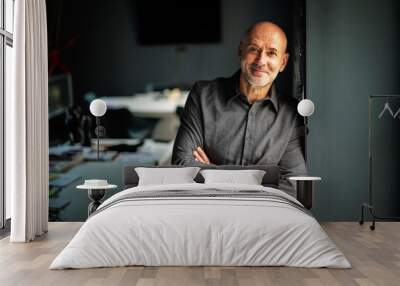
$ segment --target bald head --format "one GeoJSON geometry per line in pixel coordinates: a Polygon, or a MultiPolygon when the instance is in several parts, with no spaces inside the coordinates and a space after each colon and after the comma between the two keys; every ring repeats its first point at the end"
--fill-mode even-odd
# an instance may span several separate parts
{"type": "Polygon", "coordinates": [[[253,25],[247,29],[245,33],[240,42],[240,46],[247,45],[254,38],[259,38],[264,39],[268,37],[274,39],[280,46],[284,53],[287,49],[287,38],[285,33],[282,28],[275,24],[271,22],[266,21],[264,22],[260,22],[253,25]]]}
{"type": "Polygon", "coordinates": [[[260,22],[250,27],[246,32],[240,43],[239,50],[239,55],[241,67],[242,79],[243,84],[258,88],[263,88],[268,89],[279,73],[285,69],[289,56],[286,51],[287,47],[287,39],[283,30],[276,24],[269,22],[260,22]]]}

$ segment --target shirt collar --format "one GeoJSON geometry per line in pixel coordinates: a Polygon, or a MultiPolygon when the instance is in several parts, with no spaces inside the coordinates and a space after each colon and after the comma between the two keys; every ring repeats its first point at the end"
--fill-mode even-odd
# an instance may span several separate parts
{"type": "MultiPolygon", "coordinates": [[[[233,93],[231,93],[231,97],[227,100],[230,101],[237,97],[242,96],[247,99],[245,95],[241,93],[240,88],[240,75],[241,73],[240,68],[231,78],[233,83],[233,87],[234,87],[233,93]]],[[[274,108],[277,113],[279,111],[279,107],[278,94],[276,90],[275,84],[273,83],[269,92],[269,96],[263,99],[259,100],[259,102],[265,101],[263,102],[271,101],[274,108]]]]}

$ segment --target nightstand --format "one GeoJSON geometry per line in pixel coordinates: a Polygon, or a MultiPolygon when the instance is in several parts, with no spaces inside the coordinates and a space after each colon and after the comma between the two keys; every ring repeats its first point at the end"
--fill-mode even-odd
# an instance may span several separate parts
{"type": "Polygon", "coordinates": [[[320,181],[322,177],[302,176],[297,176],[295,177],[289,177],[289,180],[296,181],[297,200],[301,202],[304,206],[305,207],[310,210],[311,209],[313,204],[314,190],[314,182],[316,181],[320,181]]]}
{"type": "Polygon", "coordinates": [[[85,180],[85,183],[76,187],[78,189],[84,189],[88,191],[88,197],[93,201],[89,204],[88,209],[88,217],[94,212],[95,212],[100,205],[101,201],[104,197],[106,192],[106,190],[115,188],[118,186],[108,184],[106,180],[85,180]]]}

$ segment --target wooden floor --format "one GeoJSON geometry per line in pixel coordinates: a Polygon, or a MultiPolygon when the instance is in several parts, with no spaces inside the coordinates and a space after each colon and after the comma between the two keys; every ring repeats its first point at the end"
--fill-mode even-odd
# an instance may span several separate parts
{"type": "Polygon", "coordinates": [[[80,223],[58,223],[50,223],[48,234],[39,239],[27,244],[10,244],[8,237],[0,241],[0,286],[35,285],[66,285],[70,286],[91,285],[138,285],[142,286],[159,285],[175,286],[182,285],[253,285],[257,286],[266,285],[382,285],[400,285],[400,223],[386,222],[377,223],[376,231],[370,231],[368,225],[360,226],[357,222],[335,223],[322,223],[323,227],[344,253],[352,264],[353,268],[348,270],[334,269],[312,269],[281,267],[132,267],[77,270],[48,270],[49,265],[54,258],[59,253],[80,227],[80,223]]]}

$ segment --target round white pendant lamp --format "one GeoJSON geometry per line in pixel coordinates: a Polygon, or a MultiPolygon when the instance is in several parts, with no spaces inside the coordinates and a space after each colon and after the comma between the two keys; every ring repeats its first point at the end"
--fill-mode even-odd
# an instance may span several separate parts
{"type": "Polygon", "coordinates": [[[314,113],[315,109],[315,105],[314,104],[311,100],[307,99],[303,99],[298,103],[297,108],[298,113],[304,117],[306,117],[310,116],[314,113]]]}
{"type": "Polygon", "coordinates": [[[95,116],[95,117],[99,117],[103,116],[106,112],[107,110],[107,106],[105,102],[103,100],[99,99],[96,99],[92,101],[90,105],[90,110],[91,114],[95,116]]]}

